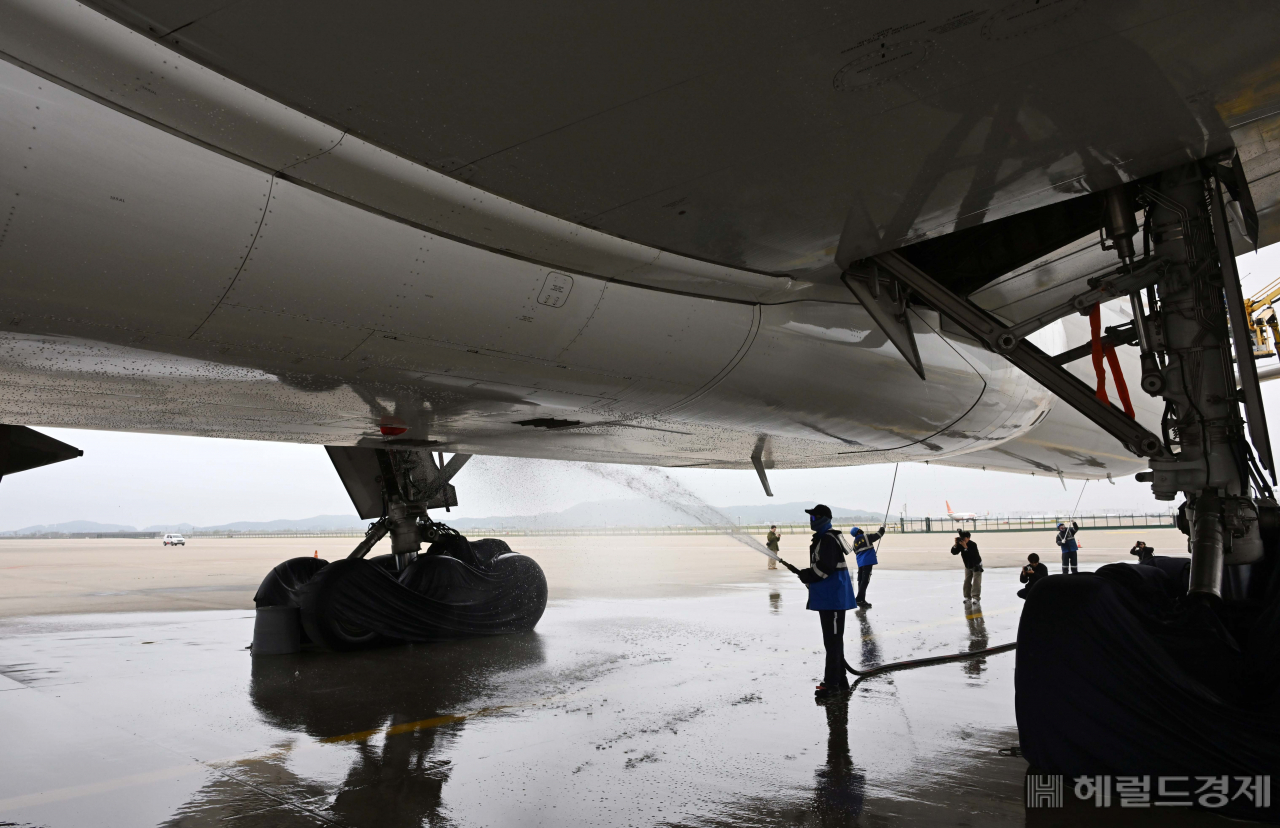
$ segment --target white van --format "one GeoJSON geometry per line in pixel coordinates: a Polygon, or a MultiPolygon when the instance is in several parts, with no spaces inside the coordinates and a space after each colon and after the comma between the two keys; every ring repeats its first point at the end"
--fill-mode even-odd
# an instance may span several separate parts
{"type": "Polygon", "coordinates": [[[174,545],[173,546],[181,545],[185,546],[185,540],[182,534],[164,534],[163,543],[166,546],[174,545]]]}

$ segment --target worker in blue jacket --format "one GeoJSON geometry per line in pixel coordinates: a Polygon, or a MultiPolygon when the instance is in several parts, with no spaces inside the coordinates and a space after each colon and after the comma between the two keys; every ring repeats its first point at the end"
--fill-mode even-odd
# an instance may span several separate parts
{"type": "Polygon", "coordinates": [[[843,638],[846,611],[858,607],[847,567],[846,556],[849,550],[841,532],[831,526],[832,514],[828,506],[820,504],[807,511],[813,533],[810,550],[810,567],[795,572],[807,586],[809,593],[807,609],[819,612],[826,655],[824,677],[815,694],[816,700],[825,701],[847,694],[849,687],[844,667],[843,638]]]}
{"type": "Polygon", "coordinates": [[[878,563],[877,552],[875,544],[885,534],[885,527],[881,526],[878,532],[867,534],[860,527],[852,526],[849,533],[849,538],[852,549],[856,556],[857,570],[857,586],[856,601],[859,608],[864,610],[872,607],[871,603],[865,598],[874,565],[878,563]]]}
{"type": "Polygon", "coordinates": [[[1077,555],[1079,546],[1076,537],[1079,528],[1076,522],[1072,521],[1070,526],[1060,522],[1057,526],[1058,532],[1054,542],[1061,548],[1062,564],[1062,574],[1077,573],[1077,555]]]}

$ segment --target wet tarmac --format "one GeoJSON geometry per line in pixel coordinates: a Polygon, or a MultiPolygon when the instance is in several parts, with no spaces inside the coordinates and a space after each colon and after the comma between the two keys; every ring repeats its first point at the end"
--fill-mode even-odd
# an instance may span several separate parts
{"type": "MultiPolygon", "coordinates": [[[[343,654],[252,657],[244,648],[252,635],[253,613],[240,610],[48,616],[0,621],[0,826],[470,826],[1097,825],[1099,815],[1037,812],[1022,805],[1026,762],[998,752],[1016,742],[1012,653],[869,678],[845,704],[816,706],[811,693],[822,669],[817,614],[804,611],[804,587],[788,582],[726,586],[704,596],[553,601],[535,633],[343,654]]],[[[957,572],[877,571],[872,587],[873,609],[848,616],[846,655],[854,666],[993,646],[1015,639],[1020,608],[1014,569],[988,569],[981,609],[965,610],[957,572]]],[[[1179,813],[1177,824],[1218,824],[1211,816],[1179,813]]],[[[1159,822],[1135,822],[1127,811],[1116,824],[1174,824],[1164,812],[1159,822]]]]}

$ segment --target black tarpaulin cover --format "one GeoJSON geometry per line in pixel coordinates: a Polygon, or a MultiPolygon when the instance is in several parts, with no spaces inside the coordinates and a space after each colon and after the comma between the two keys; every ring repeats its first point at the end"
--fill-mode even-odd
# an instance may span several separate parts
{"type": "Polygon", "coordinates": [[[490,539],[472,542],[463,539],[449,547],[434,546],[411,562],[397,577],[388,555],[367,560],[345,559],[330,563],[313,558],[297,558],[281,563],[270,572],[255,596],[256,606],[300,606],[304,628],[309,640],[336,649],[349,649],[388,640],[425,641],[463,636],[500,634],[532,629],[540,618],[547,600],[547,583],[539,565],[532,559],[512,552],[503,541],[490,539]],[[455,551],[466,561],[442,552],[455,551]]]}
{"type": "Polygon", "coordinates": [[[300,590],[314,577],[316,573],[328,565],[329,561],[316,557],[297,557],[278,564],[263,581],[254,597],[255,607],[280,606],[300,606],[300,590]]]}
{"type": "MultiPolygon", "coordinates": [[[[1280,604],[1256,605],[1242,610],[1214,609],[1185,600],[1187,559],[1157,558],[1155,567],[1114,563],[1095,572],[1044,578],[1028,595],[1019,627],[1016,672],[1016,708],[1022,751],[1036,773],[1073,777],[1091,775],[1239,777],[1280,776],[1280,604]]],[[[1218,811],[1235,816],[1276,821],[1275,808],[1258,809],[1248,796],[1239,796],[1218,811]]],[[[1233,780],[1233,795],[1241,783],[1233,780]]]]}

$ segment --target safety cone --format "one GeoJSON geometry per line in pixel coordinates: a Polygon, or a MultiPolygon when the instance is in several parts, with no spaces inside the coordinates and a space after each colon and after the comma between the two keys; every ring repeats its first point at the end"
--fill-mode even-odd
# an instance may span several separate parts
{"type": "Polygon", "coordinates": [[[316,550],[313,557],[316,558],[318,558],[318,550],[316,550]]]}

